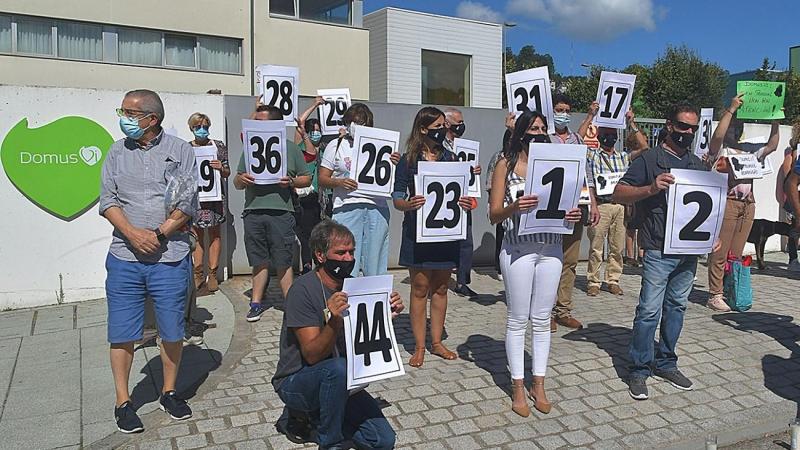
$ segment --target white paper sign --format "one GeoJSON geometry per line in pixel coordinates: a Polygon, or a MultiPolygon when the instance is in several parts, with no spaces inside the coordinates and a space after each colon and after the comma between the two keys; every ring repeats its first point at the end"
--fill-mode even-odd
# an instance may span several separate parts
{"type": "Polygon", "coordinates": [[[194,148],[196,162],[198,182],[198,197],[200,202],[222,201],[221,176],[220,171],[211,167],[210,162],[217,159],[217,147],[213,145],[194,148]]]}
{"type": "Polygon", "coordinates": [[[277,184],[287,174],[286,163],[287,158],[286,141],[286,127],[283,120],[273,120],[267,121],[242,119],[243,150],[247,172],[255,178],[255,184],[263,185],[270,184],[277,184]]]}
{"type": "Polygon", "coordinates": [[[752,179],[758,179],[762,178],[762,164],[757,158],[755,154],[749,153],[736,153],[729,151],[727,156],[730,169],[733,174],[735,179],[739,180],[752,179]]]}
{"type": "Polygon", "coordinates": [[[354,389],[369,383],[406,374],[398,348],[391,317],[390,297],[393,290],[393,275],[383,275],[381,276],[345,278],[342,291],[347,294],[349,308],[344,314],[345,341],[347,354],[347,389],[354,389]]]}
{"type": "MultiPolygon", "coordinates": [[[[459,138],[454,138],[453,150],[459,161],[468,162],[474,167],[480,160],[479,154],[480,142],[476,141],[459,138]]],[[[468,193],[467,195],[474,198],[480,198],[481,194],[480,183],[480,175],[476,175],[471,173],[469,183],[468,193]]]]}
{"type": "Polygon", "coordinates": [[[701,255],[710,253],[717,238],[723,221],[727,192],[727,174],[699,170],[673,169],[669,172],[674,176],[675,182],[667,191],[667,211],[665,235],[664,254],[671,255],[701,255]]]}
{"type": "Polygon", "coordinates": [[[395,165],[390,161],[391,154],[398,151],[400,137],[399,132],[370,127],[355,125],[354,143],[350,174],[350,178],[358,183],[358,188],[350,194],[358,196],[383,197],[391,197],[394,181],[395,165]]]}
{"type": "Polygon", "coordinates": [[[593,123],[599,127],[607,127],[621,129],[626,128],[626,120],[625,116],[630,107],[633,94],[636,76],[631,74],[602,71],[601,74],[596,100],[599,104],[599,108],[598,114],[594,116],[593,123]]]}
{"type": "Polygon", "coordinates": [[[713,120],[714,108],[702,108],[700,114],[699,129],[694,142],[694,151],[695,155],[702,159],[709,152],[709,146],[713,132],[713,120]]]}
{"type": "Polygon", "coordinates": [[[415,194],[426,197],[426,203],[417,211],[416,242],[421,243],[442,242],[466,239],[466,212],[458,203],[460,197],[466,196],[470,175],[470,163],[462,162],[438,162],[420,161],[418,165],[418,172],[415,178],[415,194]]]}
{"type": "Polygon", "coordinates": [[[598,196],[609,196],[613,194],[614,190],[620,179],[624,176],[625,172],[608,172],[604,173],[597,173],[594,178],[595,184],[595,191],[598,196]]]}
{"type": "Polygon", "coordinates": [[[565,220],[566,212],[578,206],[581,191],[585,181],[585,173],[587,147],[583,145],[569,144],[531,143],[529,153],[525,190],[525,195],[538,195],[538,207],[527,213],[521,215],[519,235],[538,233],[572,234],[574,225],[565,220]]]}
{"type": "Polygon", "coordinates": [[[318,107],[318,113],[323,135],[336,135],[341,127],[344,127],[343,116],[346,110],[351,104],[351,97],[349,88],[341,89],[321,89],[317,90],[317,95],[322,97],[326,102],[318,107]]]}
{"type": "Polygon", "coordinates": [[[538,110],[547,117],[548,127],[548,133],[554,133],[553,108],[548,67],[545,66],[506,74],[506,87],[509,112],[514,113],[517,117],[525,111],[530,110],[538,110]]]}
{"type": "MultiPolygon", "coordinates": [[[[771,160],[772,154],[770,154],[761,162],[762,176],[766,176],[771,175],[774,171],[773,165],[771,160]]],[[[761,144],[765,145],[768,141],[769,137],[767,136],[752,137],[754,138],[745,139],[741,141],[742,143],[761,144]]]]}
{"type": "Polygon", "coordinates": [[[296,67],[273,65],[260,65],[255,69],[256,75],[256,79],[259,83],[259,95],[261,95],[263,104],[276,107],[281,110],[287,126],[294,126],[297,115],[298,95],[300,89],[299,82],[299,69],[296,67]]]}

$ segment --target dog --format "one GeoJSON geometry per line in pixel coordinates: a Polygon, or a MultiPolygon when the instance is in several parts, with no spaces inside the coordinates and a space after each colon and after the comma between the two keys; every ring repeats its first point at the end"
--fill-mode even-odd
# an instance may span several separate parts
{"type": "Polygon", "coordinates": [[[746,242],[754,244],[756,249],[757,266],[762,271],[765,267],[764,258],[763,256],[766,242],[768,238],[776,234],[789,237],[791,231],[794,226],[794,218],[791,223],[770,221],[765,219],[755,219],[749,235],[746,242]]]}

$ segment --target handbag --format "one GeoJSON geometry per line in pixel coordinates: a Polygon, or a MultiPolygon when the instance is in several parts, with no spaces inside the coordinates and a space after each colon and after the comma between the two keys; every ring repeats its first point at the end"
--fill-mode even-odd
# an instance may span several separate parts
{"type": "Polygon", "coordinates": [[[750,266],[752,259],[749,255],[743,260],[738,259],[730,252],[725,267],[725,271],[723,281],[723,293],[727,303],[730,308],[735,311],[742,312],[749,310],[752,306],[752,292],[750,266]]]}

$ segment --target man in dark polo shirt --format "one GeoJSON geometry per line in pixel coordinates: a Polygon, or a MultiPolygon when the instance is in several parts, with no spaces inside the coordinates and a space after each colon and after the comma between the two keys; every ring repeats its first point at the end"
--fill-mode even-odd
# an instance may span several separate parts
{"type": "MultiPolygon", "coordinates": [[[[279,396],[288,408],[311,413],[319,411],[318,435],[320,448],[343,448],[343,439],[352,439],[358,448],[389,449],[395,446],[395,433],[375,400],[364,389],[351,394],[347,390],[347,370],[343,314],[349,307],[346,294],[341,291],[345,277],[349,278],[354,265],[355,239],[347,227],[330,220],[325,220],[313,228],[309,241],[313,256],[318,264],[316,269],[298,278],[288,292],[280,338],[280,357],[272,383],[279,396]]],[[[390,298],[393,317],[403,310],[404,306],[398,293],[394,291],[390,298]]]]}
{"type": "Polygon", "coordinates": [[[666,189],[675,181],[670,169],[708,170],[701,160],[689,150],[698,127],[699,114],[696,108],[688,105],[677,105],[672,108],[666,123],[667,136],[663,144],[643,153],[640,157],[632,161],[630,167],[615,189],[613,196],[613,202],[628,204],[636,203],[636,212],[641,224],[640,232],[641,247],[645,250],[641,290],[634,320],[630,348],[632,364],[628,382],[630,396],[638,400],[648,399],[646,380],[650,375],[669,382],[680,390],[692,390],[692,382],[678,370],[676,348],[696,271],[698,255],[662,255],[666,225],[667,205],[666,189]],[[660,323],[660,343],[654,348],[655,332],[660,323]]]}

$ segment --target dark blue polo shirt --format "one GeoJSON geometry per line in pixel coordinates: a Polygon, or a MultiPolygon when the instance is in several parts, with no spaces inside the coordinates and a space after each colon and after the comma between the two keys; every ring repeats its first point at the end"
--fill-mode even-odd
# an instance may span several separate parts
{"type": "MultiPolygon", "coordinates": [[[[680,158],[659,146],[648,149],[633,161],[619,183],[637,187],[651,185],[658,175],[667,172],[674,168],[679,169],[709,170],[703,162],[689,150],[680,158]]],[[[646,250],[663,250],[666,223],[667,205],[666,190],[646,198],[636,203],[636,221],[640,224],[639,233],[640,246],[646,250]]]]}

